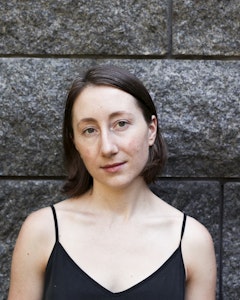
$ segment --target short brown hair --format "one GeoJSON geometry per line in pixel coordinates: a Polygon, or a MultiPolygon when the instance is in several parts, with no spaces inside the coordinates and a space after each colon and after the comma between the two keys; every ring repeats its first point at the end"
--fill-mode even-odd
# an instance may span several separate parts
{"type": "MultiPolygon", "coordinates": [[[[93,183],[93,179],[86,168],[81,158],[74,145],[73,140],[72,115],[72,110],[75,100],[88,85],[103,86],[109,86],[117,88],[132,95],[136,100],[143,113],[144,118],[148,124],[151,122],[153,114],[157,117],[157,112],[151,97],[147,90],[140,80],[124,69],[114,66],[107,65],[105,66],[97,66],[90,69],[82,76],[77,77],[71,87],[66,101],[63,128],[64,159],[67,171],[67,176],[66,181],[63,187],[63,193],[71,197],[80,196],[91,188],[93,183]]],[[[167,159],[167,153],[166,146],[158,126],[157,129],[157,135],[154,144],[150,147],[148,160],[141,174],[147,184],[153,183],[159,173],[162,171],[167,159]]]]}

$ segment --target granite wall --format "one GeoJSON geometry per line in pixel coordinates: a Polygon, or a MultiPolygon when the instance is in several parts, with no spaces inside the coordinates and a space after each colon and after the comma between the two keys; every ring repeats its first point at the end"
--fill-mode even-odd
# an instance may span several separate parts
{"type": "Polygon", "coordinates": [[[240,118],[240,73],[240,4],[239,0],[214,0],[204,1],[182,0],[134,0],[124,1],[73,0],[25,1],[10,0],[1,2],[0,23],[0,227],[0,300],[6,299],[12,250],[21,224],[27,215],[32,211],[63,199],[60,189],[64,176],[62,160],[61,129],[64,103],[67,90],[75,76],[82,70],[96,64],[116,64],[127,68],[142,79],[151,92],[157,107],[161,125],[169,150],[169,161],[164,173],[159,179],[154,189],[162,198],[200,220],[213,235],[218,260],[218,277],[217,296],[219,300],[236,300],[240,298],[240,280],[239,276],[240,258],[240,134],[239,130],[240,118]]]}

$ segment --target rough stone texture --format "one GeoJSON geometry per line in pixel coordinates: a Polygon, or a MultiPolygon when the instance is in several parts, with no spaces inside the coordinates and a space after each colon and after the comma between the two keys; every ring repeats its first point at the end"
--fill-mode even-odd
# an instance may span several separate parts
{"type": "Polygon", "coordinates": [[[239,84],[240,76],[239,69],[240,65],[239,62],[202,61],[184,61],[186,62],[169,63],[164,71],[165,75],[164,80],[167,84],[164,87],[162,105],[162,122],[165,135],[167,139],[169,150],[169,159],[166,174],[171,176],[212,177],[239,177],[240,154],[240,133],[239,129],[240,117],[240,88],[239,84]]]}
{"type": "Polygon", "coordinates": [[[149,89],[156,103],[161,124],[169,149],[169,161],[165,172],[166,176],[191,177],[239,177],[240,149],[240,133],[239,129],[240,117],[240,89],[239,85],[240,77],[239,71],[240,63],[236,61],[203,61],[136,60],[43,59],[0,59],[0,150],[2,159],[0,161],[0,175],[9,176],[64,176],[62,158],[61,130],[64,105],[67,90],[75,76],[83,69],[97,63],[111,63],[123,66],[132,71],[142,79],[149,89]]]}
{"type": "Polygon", "coordinates": [[[240,135],[240,86],[239,62],[240,48],[240,0],[214,0],[204,1],[182,0],[117,1],[81,0],[20,1],[10,0],[1,2],[0,27],[0,246],[0,300],[5,300],[7,296],[10,262],[13,246],[22,221],[31,211],[62,199],[59,189],[64,171],[62,157],[61,131],[65,96],[72,81],[81,70],[97,63],[113,63],[127,68],[141,78],[151,93],[156,104],[161,126],[169,148],[169,161],[162,178],[155,184],[155,190],[163,199],[196,218],[208,228],[214,239],[220,270],[218,292],[219,300],[240,299],[239,276],[239,253],[240,135]],[[175,59],[189,56],[190,60],[175,59]],[[222,204],[224,200],[224,214],[222,217],[222,204]],[[224,181],[224,194],[220,193],[224,181]],[[223,246],[223,258],[220,250],[223,246]],[[135,59],[145,57],[150,59],[135,59]]]}
{"type": "Polygon", "coordinates": [[[0,53],[9,54],[58,54],[62,55],[71,54],[108,54],[112,55],[117,54],[139,54],[143,55],[150,54],[166,54],[167,50],[167,28],[168,0],[130,1],[110,1],[85,0],[77,1],[72,0],[30,1],[22,1],[5,1],[1,6],[0,29],[0,53]]]}
{"type": "Polygon", "coordinates": [[[229,56],[240,55],[240,4],[239,0],[210,0],[206,1],[184,0],[179,0],[177,1],[173,1],[173,25],[172,29],[173,51],[172,49],[174,55],[218,55],[229,56]]]}
{"type": "Polygon", "coordinates": [[[239,299],[240,293],[240,276],[239,272],[240,268],[240,240],[239,236],[240,228],[240,182],[232,182],[226,184],[224,188],[224,213],[223,236],[223,291],[224,299],[239,299]]]}
{"type": "Polygon", "coordinates": [[[16,60],[6,59],[2,59],[0,63],[0,81],[1,93],[0,112],[1,128],[0,126],[1,152],[2,158],[0,164],[0,175],[16,175],[20,176],[35,175],[60,175],[64,172],[62,170],[61,141],[61,129],[64,101],[66,90],[65,79],[60,81],[60,77],[65,71],[65,66],[63,62],[59,65],[58,61],[31,59],[16,60]]]}
{"type": "Polygon", "coordinates": [[[23,221],[29,213],[41,207],[44,207],[63,199],[63,197],[60,193],[61,181],[52,180],[35,180],[37,181],[29,180],[22,181],[14,180],[0,180],[0,229],[1,227],[0,243],[0,300],[6,299],[6,295],[9,283],[10,267],[12,252],[18,232],[23,221]]]}

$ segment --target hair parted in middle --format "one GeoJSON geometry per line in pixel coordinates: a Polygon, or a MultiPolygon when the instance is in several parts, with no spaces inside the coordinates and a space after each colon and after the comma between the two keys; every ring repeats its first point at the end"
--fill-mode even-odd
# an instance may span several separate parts
{"type": "MultiPolygon", "coordinates": [[[[78,152],[75,147],[73,139],[72,112],[73,106],[77,98],[86,87],[90,85],[99,86],[110,86],[121,90],[131,95],[137,100],[137,104],[141,109],[145,120],[147,124],[150,124],[153,115],[157,117],[156,109],[152,99],[149,93],[141,81],[135,76],[124,69],[116,66],[108,65],[93,67],[81,76],[77,77],[74,81],[71,87],[66,100],[63,128],[64,159],[67,172],[67,176],[66,181],[62,189],[63,193],[71,197],[76,197],[82,195],[92,187],[93,183],[93,179],[86,168],[78,152]]],[[[154,182],[159,174],[160,174],[167,160],[167,151],[165,142],[159,129],[159,125],[157,125],[157,133],[155,141],[153,145],[149,147],[149,155],[148,160],[141,174],[147,184],[154,182]]]]}

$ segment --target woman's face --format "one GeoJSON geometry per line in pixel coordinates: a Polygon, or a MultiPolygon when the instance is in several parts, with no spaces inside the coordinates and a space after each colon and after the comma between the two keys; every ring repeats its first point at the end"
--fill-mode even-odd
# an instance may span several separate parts
{"type": "Polygon", "coordinates": [[[157,121],[155,116],[152,116],[152,122],[147,124],[139,107],[135,98],[129,94],[116,88],[105,86],[87,86],[80,94],[75,101],[72,112],[74,141],[75,146],[87,169],[93,178],[94,184],[98,183],[113,188],[122,188],[127,186],[140,178],[140,174],[148,160],[149,148],[154,142],[157,128],[157,121]]]}

